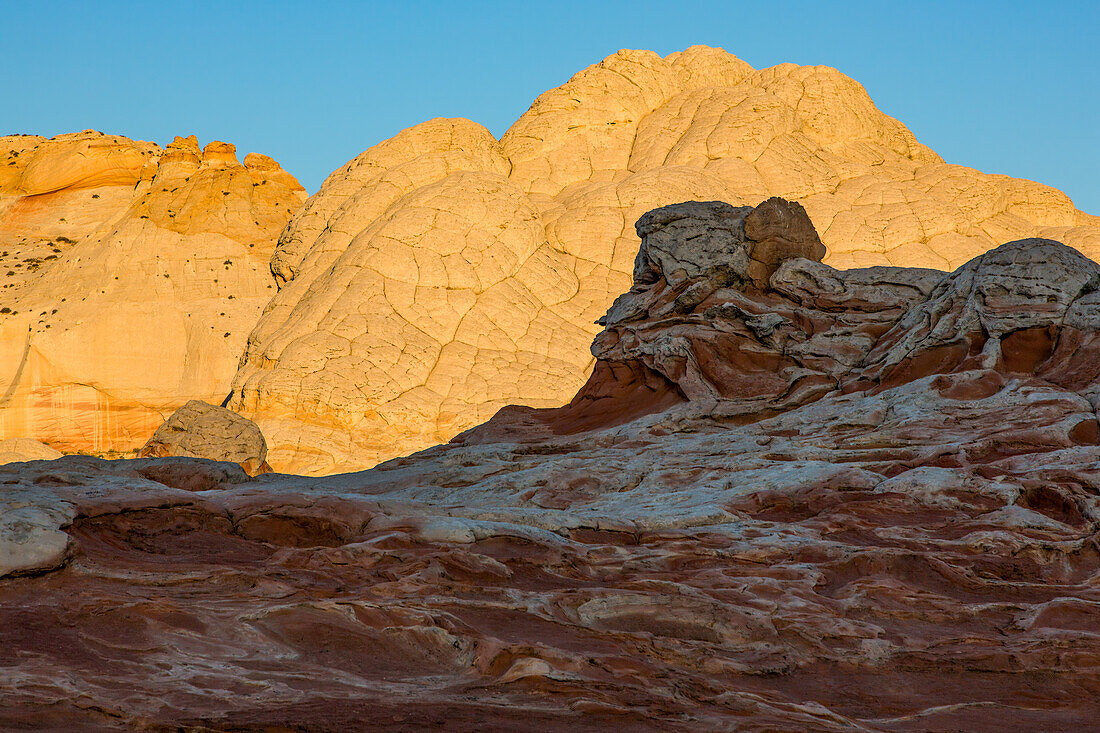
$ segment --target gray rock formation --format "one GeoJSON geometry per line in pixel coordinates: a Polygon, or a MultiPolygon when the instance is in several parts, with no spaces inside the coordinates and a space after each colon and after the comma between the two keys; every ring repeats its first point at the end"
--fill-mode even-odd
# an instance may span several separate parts
{"type": "Polygon", "coordinates": [[[781,262],[793,258],[807,258],[820,262],[826,251],[801,204],[774,197],[755,207],[748,206],[736,207],[720,201],[690,201],[658,208],[638,219],[636,230],[642,241],[635,263],[631,290],[617,299],[599,323],[603,325],[639,319],[660,302],[659,313],[687,313],[721,288],[752,286],[758,289],[766,288],[770,276],[781,262]]]}

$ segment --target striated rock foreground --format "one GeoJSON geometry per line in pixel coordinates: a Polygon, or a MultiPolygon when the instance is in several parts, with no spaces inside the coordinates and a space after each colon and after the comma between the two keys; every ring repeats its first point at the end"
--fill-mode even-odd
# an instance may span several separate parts
{"type": "Polygon", "coordinates": [[[0,682],[0,727],[245,729],[652,730],[1079,731],[1100,716],[1100,426],[1097,421],[1100,266],[1057,242],[1031,239],[1002,245],[950,273],[891,267],[839,271],[821,263],[822,249],[800,206],[775,198],[755,208],[696,202],[666,207],[642,217],[633,288],[614,303],[592,348],[597,365],[574,401],[557,409],[510,408],[451,442],[361,473],[318,478],[269,474],[250,479],[238,465],[183,457],[110,462],[84,456],[0,466],[0,682]]]}

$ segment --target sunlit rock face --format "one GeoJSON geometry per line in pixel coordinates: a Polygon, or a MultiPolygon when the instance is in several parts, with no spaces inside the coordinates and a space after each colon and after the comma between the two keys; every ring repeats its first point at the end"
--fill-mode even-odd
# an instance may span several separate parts
{"type": "Polygon", "coordinates": [[[363,472],[322,478],[269,474],[252,479],[236,464],[180,458],[109,461],[84,457],[0,466],[0,653],[8,684],[0,686],[0,725],[61,728],[362,729],[561,730],[998,731],[1087,730],[1100,714],[1098,610],[1100,460],[1096,397],[1100,374],[1100,266],[1057,241],[1032,239],[1006,243],[950,272],[894,266],[840,271],[826,264],[802,206],[773,199],[752,210],[711,201],[679,203],[643,217],[631,286],[603,317],[589,380],[570,403],[554,408],[511,407],[453,441],[363,472]]]}
{"type": "Polygon", "coordinates": [[[629,284],[639,243],[633,224],[645,211],[686,200],[718,200],[751,207],[774,195],[801,201],[828,252],[824,262],[832,267],[903,266],[951,270],[1003,242],[1028,237],[1052,237],[1094,257],[1100,255],[1099,220],[1076,209],[1065,194],[1043,185],[946,164],[897,121],[880,112],[858,83],[831,68],[784,65],[758,71],[721,49],[694,47],[662,58],[649,51],[620,51],[539,97],[499,141],[476,123],[461,119],[432,119],[375,146],[333,173],[284,230],[270,264],[281,289],[251,334],[230,407],[256,420],[268,438],[275,468],[317,473],[356,468],[440,442],[485,420],[507,403],[546,408],[571,399],[594,365],[587,345],[600,328],[594,323],[629,284]]]}
{"type": "Polygon", "coordinates": [[[225,398],[248,333],[275,289],[267,270],[277,236],[306,195],[297,181],[266,156],[251,153],[238,163],[233,145],[214,141],[201,150],[195,137],[178,138],[166,147],[89,131],[47,139],[29,136],[0,137],[0,437],[34,438],[66,452],[124,453],[140,447],[171,412],[192,397],[220,404],[225,398]]]}

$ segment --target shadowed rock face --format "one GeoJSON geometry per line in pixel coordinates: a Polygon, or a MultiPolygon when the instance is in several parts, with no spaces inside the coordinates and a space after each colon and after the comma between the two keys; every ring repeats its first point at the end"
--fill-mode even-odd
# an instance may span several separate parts
{"type": "Polygon", "coordinates": [[[767,288],[769,277],[781,261],[795,257],[804,257],[820,261],[825,251],[805,211],[799,204],[773,197],[756,207],[735,207],[722,202],[688,202],[663,207],[648,213],[637,222],[636,229],[642,242],[633,272],[634,288],[626,295],[618,298],[601,324],[637,318],[644,312],[643,301],[634,296],[641,289],[656,295],[665,285],[676,297],[668,307],[678,312],[688,312],[719,288],[752,284],[757,290],[767,288]]]}
{"type": "Polygon", "coordinates": [[[712,202],[673,206],[647,217],[634,287],[616,302],[592,348],[596,365],[589,382],[569,405],[554,409],[510,408],[451,442],[361,473],[318,478],[271,474],[249,479],[237,464],[178,458],[109,462],[80,456],[0,467],[0,670],[0,726],[351,730],[355,728],[553,730],[1075,731],[1087,729],[1100,713],[1100,544],[1100,437],[1095,408],[1100,267],[1054,241],[1012,241],[951,272],[885,267],[840,272],[822,263],[814,237],[792,225],[768,258],[753,258],[758,243],[780,241],[773,222],[798,221],[796,206],[774,200],[761,228],[749,224],[754,213],[712,202]]]}

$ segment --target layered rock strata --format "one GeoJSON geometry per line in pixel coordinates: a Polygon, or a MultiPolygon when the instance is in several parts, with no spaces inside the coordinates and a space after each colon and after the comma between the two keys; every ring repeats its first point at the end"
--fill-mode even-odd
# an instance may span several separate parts
{"type": "Polygon", "coordinates": [[[47,139],[29,136],[0,137],[0,437],[34,438],[67,452],[124,453],[138,449],[171,412],[191,398],[220,403],[226,395],[248,333],[275,289],[266,271],[279,232],[305,197],[304,189],[269,157],[253,153],[238,162],[233,145],[214,141],[201,150],[195,137],[177,139],[166,147],[89,131],[47,139]]]}
{"type": "Polygon", "coordinates": [[[887,267],[842,271],[823,263],[795,205],[773,200],[767,221],[789,221],[789,249],[748,223],[754,211],[713,203],[672,206],[645,217],[633,288],[614,303],[593,346],[596,367],[573,402],[555,409],[511,408],[452,442],[358,473],[318,478],[270,474],[251,479],[237,465],[181,458],[109,462],[84,456],[0,467],[0,623],[3,653],[0,720],[4,726],[348,729],[370,724],[393,729],[632,730],[911,731],[918,730],[1075,731],[1088,728],[1100,713],[1100,593],[1100,473],[1095,387],[1100,380],[1100,266],[1054,240],[1016,240],[983,254],[953,272],[887,267]]]}
{"type": "Polygon", "coordinates": [[[833,267],[912,266],[951,270],[1000,243],[1027,237],[1053,237],[1091,256],[1100,256],[1100,220],[1076,209],[1066,195],[1047,186],[947,164],[896,120],[880,112],[859,84],[833,69],[785,64],[760,71],[720,49],[695,47],[662,58],[649,51],[620,51],[542,95],[499,140],[468,119],[432,119],[375,146],[333,173],[284,230],[270,264],[281,289],[251,334],[244,362],[234,380],[232,408],[257,421],[270,443],[272,464],[281,470],[320,472],[358,468],[436,443],[487,419],[506,403],[549,408],[574,396],[593,366],[588,349],[598,319],[629,282],[639,242],[632,224],[649,209],[688,199],[717,200],[751,206],[774,195],[800,199],[829,252],[825,262],[833,267]]]}

